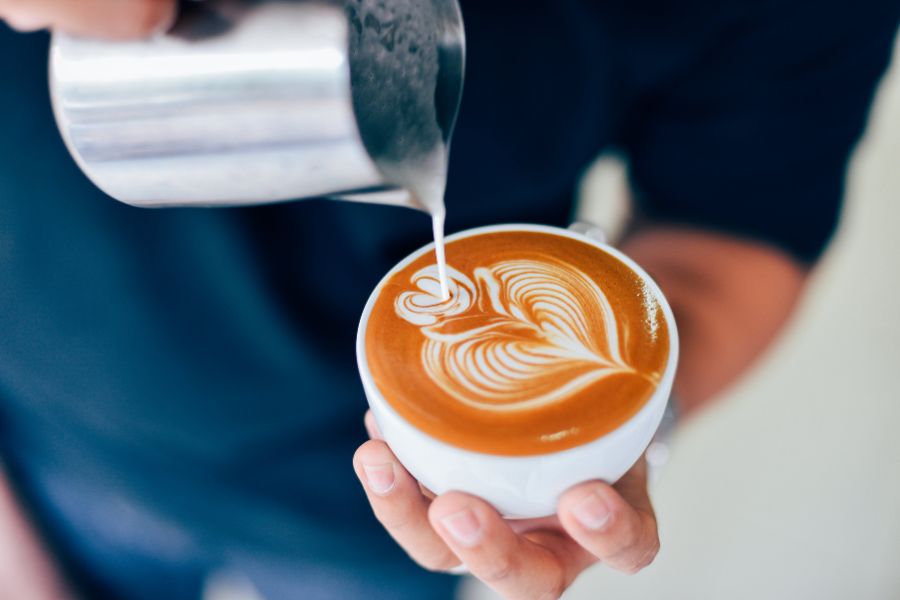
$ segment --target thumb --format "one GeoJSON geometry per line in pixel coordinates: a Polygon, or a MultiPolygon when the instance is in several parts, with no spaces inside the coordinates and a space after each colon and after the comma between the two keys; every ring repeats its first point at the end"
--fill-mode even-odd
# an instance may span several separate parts
{"type": "Polygon", "coordinates": [[[635,573],[651,563],[659,550],[659,540],[656,520],[646,487],[646,468],[643,461],[614,486],[598,481],[581,484],[567,491],[560,499],[558,513],[560,522],[567,533],[583,547],[609,566],[627,573],[635,573]]]}

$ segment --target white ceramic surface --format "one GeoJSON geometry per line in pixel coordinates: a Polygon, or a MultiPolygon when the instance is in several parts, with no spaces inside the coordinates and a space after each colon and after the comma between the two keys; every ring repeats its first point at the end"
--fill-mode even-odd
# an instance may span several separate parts
{"type": "Polygon", "coordinates": [[[669,360],[656,392],[637,414],[616,430],[581,446],[559,452],[530,456],[503,456],[475,452],[450,445],[429,436],[406,421],[390,406],[372,380],[365,354],[365,332],[373,305],[385,283],[391,276],[425,253],[433,251],[433,243],[421,248],[396,265],[381,281],[370,296],[361,318],[357,339],[357,360],[367,398],[382,435],[406,469],[425,486],[438,494],[451,490],[463,491],[482,497],[508,517],[538,517],[554,514],[558,497],[569,487],[587,480],[599,479],[614,483],[635,463],[651,440],[663,415],[671,390],[678,358],[678,337],[673,314],[663,294],[645,271],[618,250],[574,232],[554,227],[525,224],[513,224],[476,228],[448,236],[447,242],[475,235],[501,231],[534,231],[575,239],[594,246],[618,258],[643,278],[657,298],[669,327],[670,339],[669,360]]]}

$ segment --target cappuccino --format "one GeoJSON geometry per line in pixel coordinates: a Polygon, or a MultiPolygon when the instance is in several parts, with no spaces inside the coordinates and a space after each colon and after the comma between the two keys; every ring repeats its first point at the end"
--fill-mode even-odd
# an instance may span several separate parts
{"type": "Polygon", "coordinates": [[[403,418],[425,434],[454,446],[482,453],[519,456],[545,454],[579,446],[611,432],[633,417],[653,396],[668,364],[670,343],[668,325],[658,299],[645,280],[618,258],[585,240],[538,231],[505,230],[462,237],[446,244],[447,292],[443,291],[433,253],[425,253],[387,277],[377,292],[365,332],[365,353],[372,381],[386,401],[403,418]]]}

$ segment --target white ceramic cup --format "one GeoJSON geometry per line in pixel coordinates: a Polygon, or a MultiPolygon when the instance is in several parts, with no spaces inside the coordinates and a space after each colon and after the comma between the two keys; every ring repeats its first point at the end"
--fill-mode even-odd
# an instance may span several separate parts
{"type": "Polygon", "coordinates": [[[430,436],[410,424],[391,407],[373,381],[365,353],[365,338],[368,321],[375,302],[386,282],[397,272],[424,254],[433,251],[433,243],[421,248],[396,265],[381,281],[371,295],[362,314],[357,337],[357,358],[365,393],[381,434],[399,460],[420,483],[438,495],[451,490],[462,491],[484,498],[508,518],[526,518],[547,516],[555,513],[558,499],[565,490],[581,482],[597,479],[612,483],[619,479],[638,460],[657,430],[670,395],[678,358],[678,336],[672,311],[659,287],[640,266],[616,249],[579,233],[555,227],[526,224],[512,224],[481,227],[464,231],[447,237],[447,242],[488,233],[510,231],[532,231],[574,239],[591,245],[623,262],[643,279],[657,299],[668,325],[670,345],[667,365],[655,392],[638,413],[612,432],[577,447],[561,451],[532,456],[504,456],[477,452],[453,446],[430,436]]]}

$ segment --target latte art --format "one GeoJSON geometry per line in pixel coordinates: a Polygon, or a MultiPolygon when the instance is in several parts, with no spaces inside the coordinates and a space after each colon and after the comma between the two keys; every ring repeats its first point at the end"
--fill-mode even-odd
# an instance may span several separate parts
{"type": "Polygon", "coordinates": [[[472,283],[466,276],[447,265],[447,293],[446,298],[442,289],[438,265],[430,265],[416,274],[412,281],[419,289],[415,292],[406,292],[398,296],[396,303],[396,313],[412,324],[422,326],[433,325],[440,319],[452,317],[468,310],[471,306],[475,291],[472,283]]]}
{"type": "Polygon", "coordinates": [[[365,327],[366,362],[373,382],[390,406],[422,432],[453,445],[481,452],[510,455],[542,454],[573,447],[616,429],[642,408],[658,387],[667,363],[669,343],[668,326],[655,295],[640,276],[615,256],[578,238],[541,232],[510,230],[485,233],[456,239],[447,244],[447,295],[443,293],[433,253],[424,251],[393,272],[380,286],[365,327]]]}
{"type": "Polygon", "coordinates": [[[600,286],[576,268],[548,257],[541,260],[512,260],[475,268],[474,281],[449,266],[450,298],[443,301],[437,281],[437,265],[430,265],[413,274],[411,282],[418,290],[401,293],[394,304],[397,314],[410,323],[419,326],[426,339],[421,352],[422,367],[435,384],[458,401],[478,409],[502,412],[533,409],[562,401],[593,383],[616,374],[640,375],[622,359],[619,347],[619,333],[613,308],[600,286]]]}

